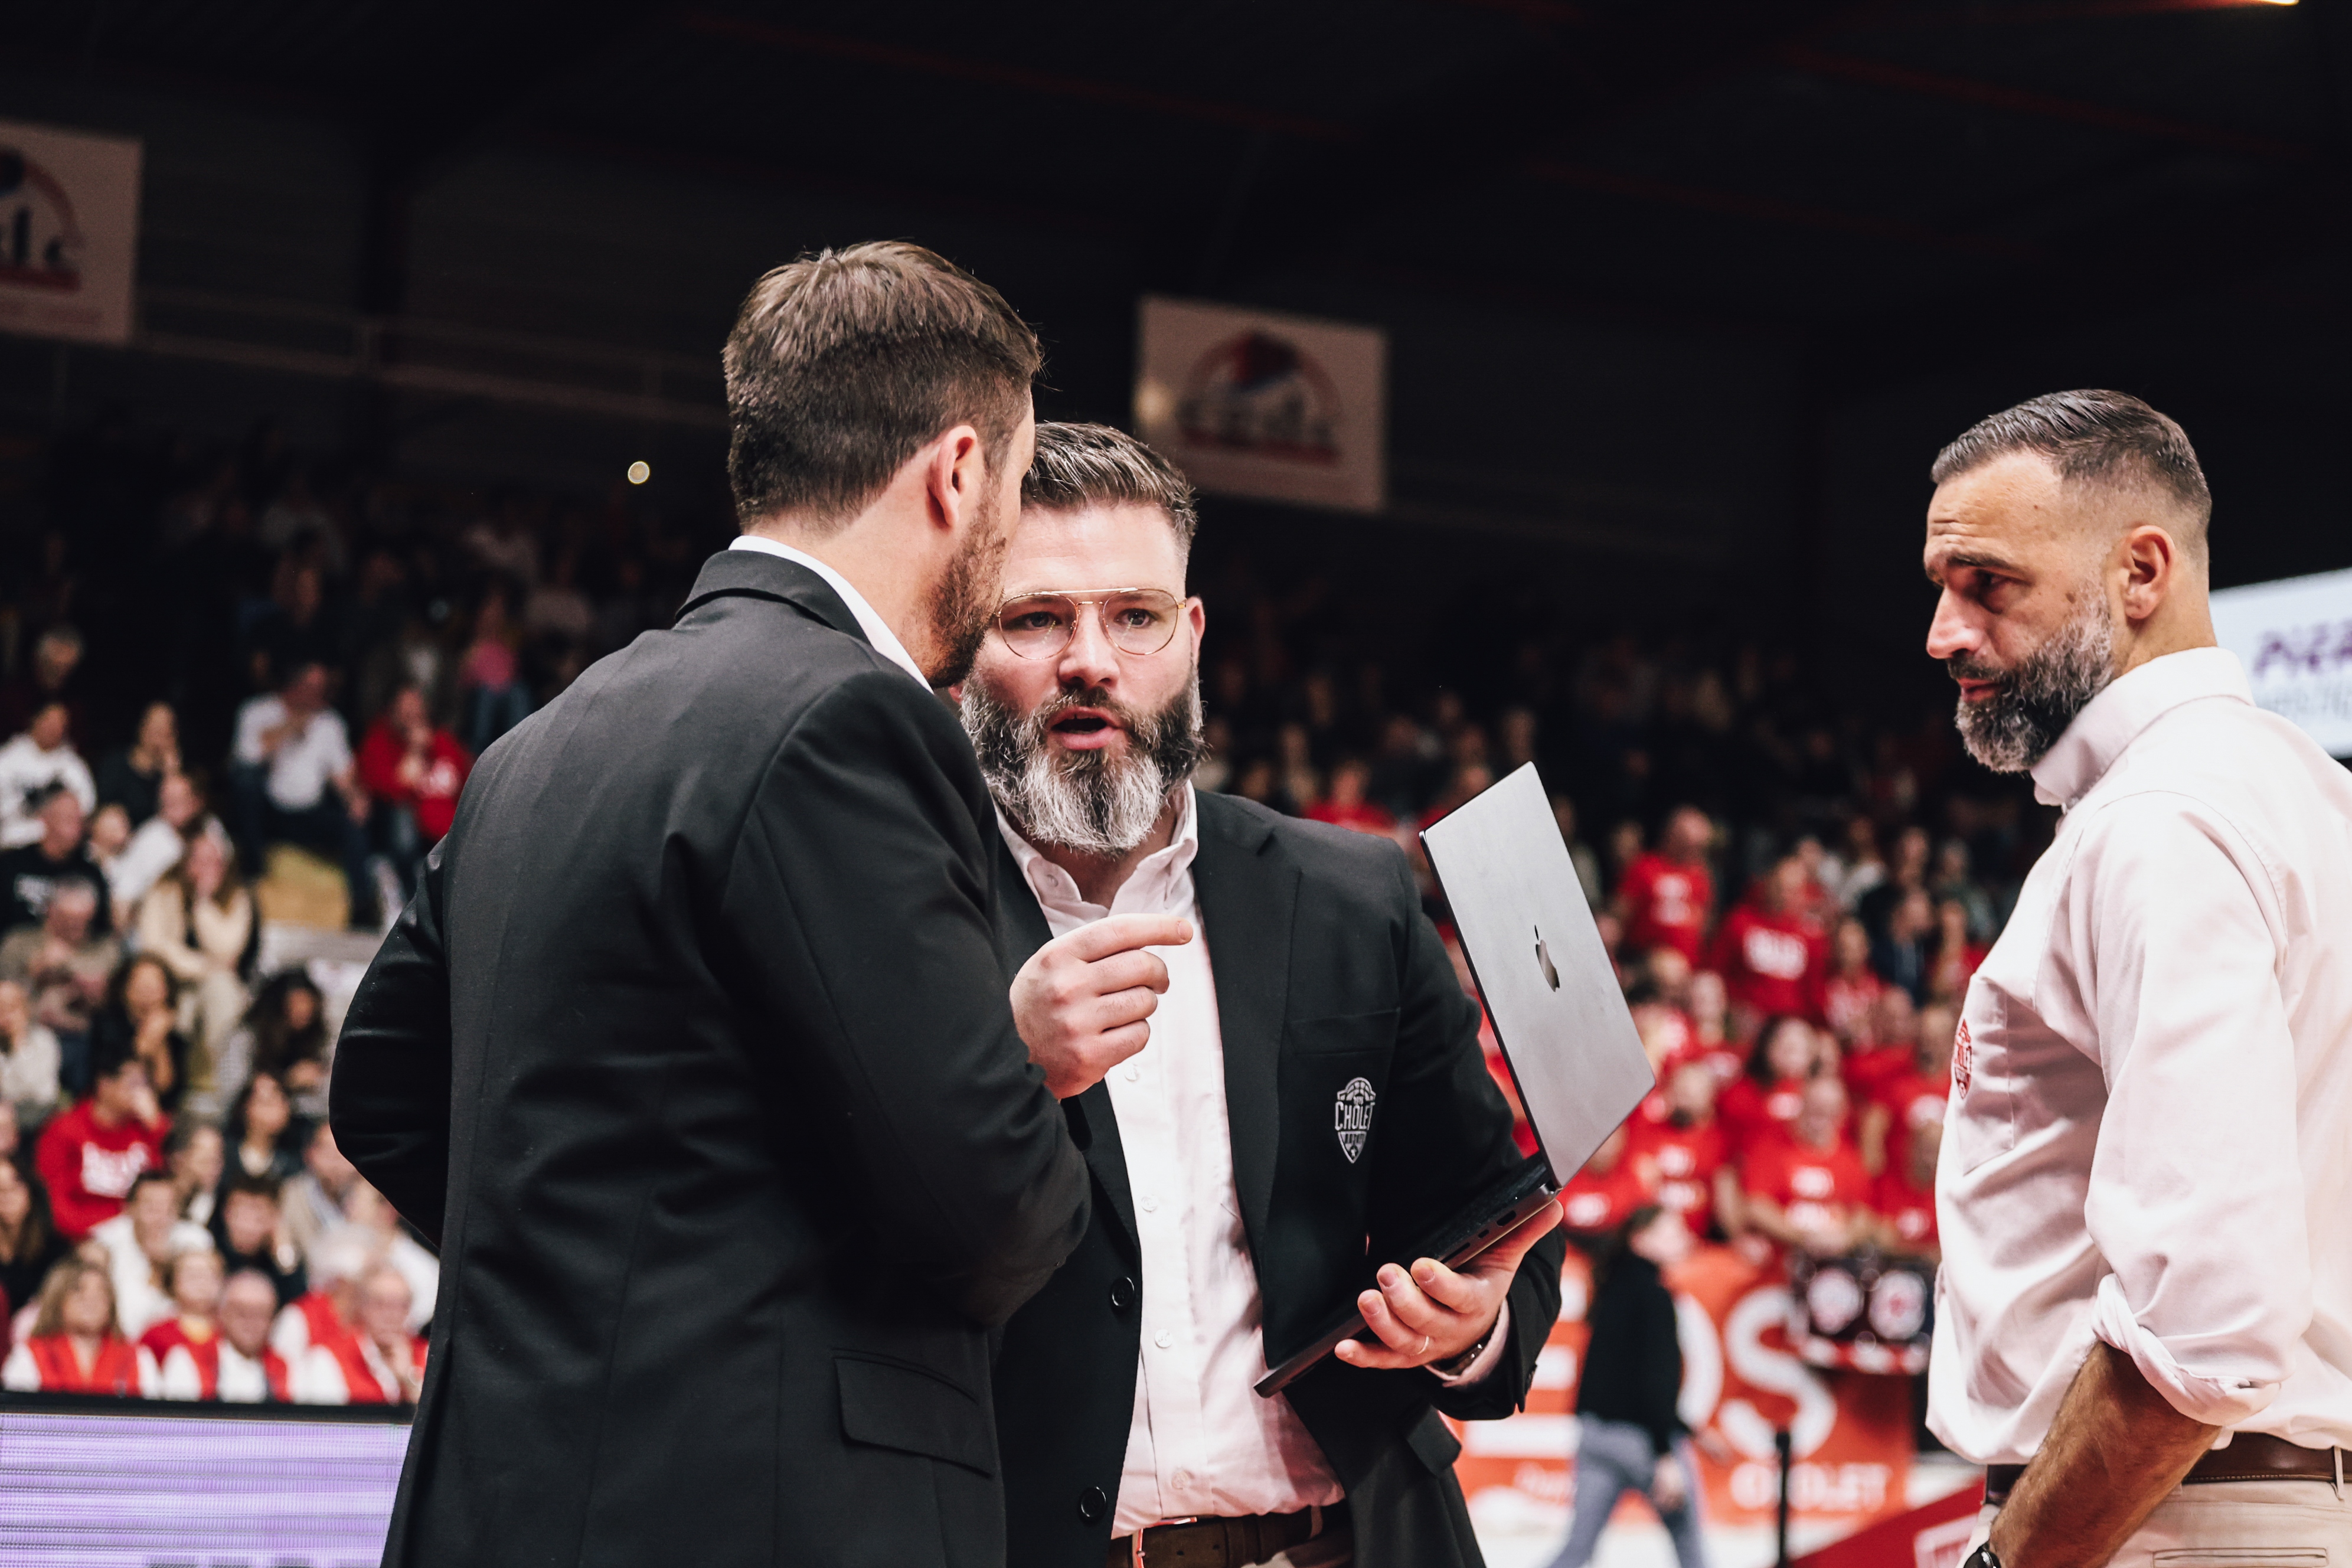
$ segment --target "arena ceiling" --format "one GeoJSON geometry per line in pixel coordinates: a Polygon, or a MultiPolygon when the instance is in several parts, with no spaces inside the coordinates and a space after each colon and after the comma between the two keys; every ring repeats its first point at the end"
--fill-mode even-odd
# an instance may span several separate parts
{"type": "MultiPolygon", "coordinates": [[[[727,0],[648,5],[622,0],[102,0],[77,8],[5,0],[7,36],[57,68],[192,87],[307,110],[345,126],[375,171],[386,233],[398,224],[402,193],[481,147],[512,141],[1002,214],[1041,226],[1141,237],[1160,289],[1214,294],[1286,272],[1341,270],[1525,301],[1570,300],[1708,321],[1793,324],[1907,352],[1919,333],[1974,331],[1990,316],[2064,318],[2087,302],[2157,299],[2186,279],[2309,296],[2314,309],[2340,313],[2347,25],[2326,0],[1925,0],[1862,5],[1718,0],[1059,0],[991,7],[904,0],[824,7],[727,0]]],[[[398,276],[385,274],[362,306],[398,309],[398,276]]]]}

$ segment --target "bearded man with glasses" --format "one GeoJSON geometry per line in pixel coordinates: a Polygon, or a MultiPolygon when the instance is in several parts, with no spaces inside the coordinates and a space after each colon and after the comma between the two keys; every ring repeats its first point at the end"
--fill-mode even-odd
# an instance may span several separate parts
{"type": "Polygon", "coordinates": [[[1458,1447],[1437,1414],[1497,1418],[1519,1405],[1558,1303],[1562,1242],[1540,1221],[1457,1274],[1427,1258],[1368,1279],[1365,1255],[1410,1245],[1516,1161],[1508,1111],[1481,1061],[1477,1009],[1462,992],[1396,845],[1192,787],[1203,748],[1198,661],[1207,613],[1183,583],[1195,515],[1190,488],[1156,453],[1107,426],[1042,425],[1003,571],[1003,599],[960,696],[1003,833],[998,887],[1015,962],[1042,948],[1013,987],[1016,1016],[1044,1016],[1034,995],[1057,994],[1066,1032],[1024,1032],[1087,1159],[1096,1201],[1079,1248],[1004,1331],[994,1381],[1011,1562],[1033,1568],[1118,1564],[1468,1565],[1481,1561],[1451,1465],[1458,1447]],[[1068,937],[1121,915],[1181,918],[1200,933],[1191,943],[1087,962],[1068,937]],[[1252,1384],[1355,1299],[1372,1331],[1272,1400],[1252,1384]],[[1093,994],[1108,1021],[1150,1014],[1124,1037],[1068,998],[1093,994]]]}

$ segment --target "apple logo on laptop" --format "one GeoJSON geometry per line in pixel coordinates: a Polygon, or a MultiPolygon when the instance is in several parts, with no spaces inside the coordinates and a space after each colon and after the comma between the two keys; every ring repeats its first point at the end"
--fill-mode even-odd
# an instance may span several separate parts
{"type": "Polygon", "coordinates": [[[1535,952],[1538,965],[1551,990],[1558,992],[1560,984],[1558,971],[1549,954],[1547,945],[1541,935],[1539,928],[1535,928],[1535,952]]]}

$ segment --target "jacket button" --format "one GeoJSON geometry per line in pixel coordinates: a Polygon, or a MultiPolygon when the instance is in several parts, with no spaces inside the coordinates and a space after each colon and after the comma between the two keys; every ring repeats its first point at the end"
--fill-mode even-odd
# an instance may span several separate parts
{"type": "Polygon", "coordinates": [[[1108,1500],[1104,1489],[1093,1486],[1081,1493],[1077,1500],[1077,1510],[1082,1521],[1091,1524],[1099,1521],[1108,1510],[1108,1500]]]}
{"type": "Polygon", "coordinates": [[[1124,1312],[1135,1305],[1138,1299],[1138,1288],[1135,1280],[1130,1277],[1121,1277],[1113,1282],[1109,1289],[1109,1300],[1114,1311],[1124,1312]]]}

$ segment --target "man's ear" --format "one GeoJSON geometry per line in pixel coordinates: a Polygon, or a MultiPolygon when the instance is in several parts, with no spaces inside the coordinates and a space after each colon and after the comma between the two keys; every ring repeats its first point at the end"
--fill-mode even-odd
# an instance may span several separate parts
{"type": "Polygon", "coordinates": [[[933,443],[925,469],[927,512],[934,526],[953,532],[971,519],[981,503],[987,478],[984,447],[975,427],[968,424],[952,426],[933,443]]]}
{"type": "Polygon", "coordinates": [[[2146,621],[2160,608],[2171,592],[2178,574],[2184,565],[2182,553],[2168,530],[2155,523],[2134,524],[2126,533],[2120,546],[2120,564],[2123,574],[2123,606],[2127,618],[2135,623],[2146,621]]]}

